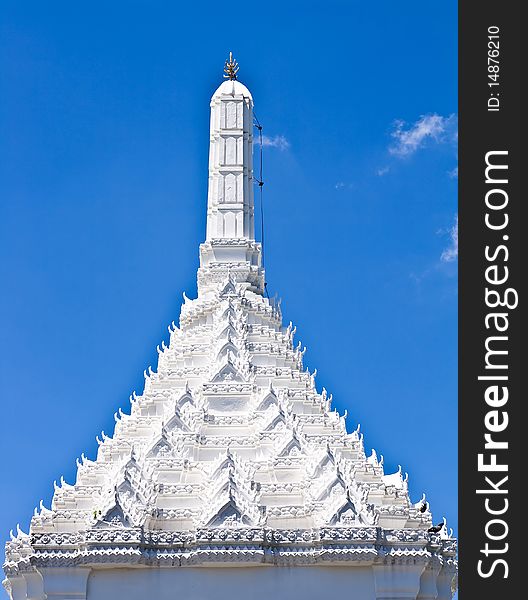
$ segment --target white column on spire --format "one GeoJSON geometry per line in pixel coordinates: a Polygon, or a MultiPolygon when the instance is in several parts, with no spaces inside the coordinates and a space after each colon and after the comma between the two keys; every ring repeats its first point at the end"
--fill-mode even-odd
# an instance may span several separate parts
{"type": "Polygon", "coordinates": [[[254,239],[254,215],[252,149],[253,143],[253,101],[249,90],[242,84],[234,79],[222,83],[213,95],[211,102],[208,203],[207,216],[207,240],[241,238],[254,239]]]}
{"type": "Polygon", "coordinates": [[[230,278],[245,284],[255,292],[262,294],[264,290],[264,274],[261,263],[261,245],[255,241],[254,212],[253,147],[253,99],[248,89],[234,78],[222,83],[211,98],[209,169],[206,239],[200,247],[200,268],[198,272],[198,294],[211,292],[230,278]]]}

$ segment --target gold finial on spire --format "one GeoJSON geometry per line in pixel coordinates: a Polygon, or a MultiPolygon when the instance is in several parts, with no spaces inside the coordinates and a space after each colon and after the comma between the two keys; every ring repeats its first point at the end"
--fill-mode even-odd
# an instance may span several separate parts
{"type": "Polygon", "coordinates": [[[237,80],[237,75],[239,68],[237,61],[233,59],[232,52],[229,52],[229,59],[225,61],[224,72],[223,77],[230,80],[237,80]]]}

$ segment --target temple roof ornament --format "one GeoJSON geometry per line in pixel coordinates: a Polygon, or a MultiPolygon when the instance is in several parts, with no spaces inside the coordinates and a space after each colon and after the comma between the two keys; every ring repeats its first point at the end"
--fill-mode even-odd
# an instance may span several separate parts
{"type": "Polygon", "coordinates": [[[232,52],[229,52],[229,59],[225,60],[224,73],[223,77],[232,80],[237,80],[237,74],[239,70],[239,66],[236,60],[233,59],[232,52]]]}
{"type": "Polygon", "coordinates": [[[117,410],[113,435],[97,436],[97,455],[92,460],[81,454],[75,484],[55,483],[51,508],[37,507],[31,520],[29,536],[18,528],[7,543],[5,571],[9,580],[40,566],[163,564],[168,560],[181,565],[248,561],[279,564],[375,564],[413,560],[455,568],[456,543],[445,526],[440,534],[427,532],[433,522],[426,498],[412,502],[401,467],[393,474],[384,474],[383,460],[373,449],[368,458],[359,426],[348,434],[344,416],[331,409],[332,396],[316,385],[316,373],[303,368],[303,345],[294,341],[296,329],[291,322],[283,327],[280,306],[265,296],[260,244],[255,241],[252,162],[253,101],[247,88],[235,79],[239,68],[231,53],[225,67],[227,80],[221,84],[211,100],[211,127],[206,239],[200,247],[197,298],[189,298],[184,292],[179,323],[168,325],[169,338],[158,345],[158,366],[146,368],[143,393],[130,395],[130,411],[117,410]]]}

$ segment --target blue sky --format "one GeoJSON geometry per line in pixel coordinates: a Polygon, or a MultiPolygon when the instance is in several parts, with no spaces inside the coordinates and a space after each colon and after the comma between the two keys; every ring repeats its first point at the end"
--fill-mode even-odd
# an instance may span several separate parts
{"type": "Polygon", "coordinates": [[[150,1],[92,2],[3,2],[0,26],[0,280],[0,373],[2,390],[0,508],[0,538],[19,522],[24,530],[40,498],[49,507],[54,479],[74,480],[76,456],[95,457],[97,433],[113,431],[113,414],[120,406],[128,413],[130,391],[142,391],[144,367],[156,364],[156,345],[167,338],[167,325],[178,316],[183,292],[195,297],[198,247],[205,235],[209,98],[222,79],[223,61],[231,49],[241,65],[239,77],[253,92],[256,112],[266,134],[264,185],[267,281],[271,293],[281,295],[284,320],[297,324],[297,337],[308,347],[304,364],[318,370],[317,385],[332,391],[338,410],[348,409],[350,430],[361,424],[366,446],[384,455],[387,473],[403,465],[415,502],[426,490],[436,522],[444,515],[457,530],[457,377],[456,136],[457,90],[456,1],[440,2],[272,2],[238,5],[150,1]]]}

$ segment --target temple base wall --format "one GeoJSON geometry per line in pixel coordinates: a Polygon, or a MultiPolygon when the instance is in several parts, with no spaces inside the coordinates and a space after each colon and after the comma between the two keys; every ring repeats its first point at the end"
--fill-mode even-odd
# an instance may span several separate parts
{"type": "Polygon", "coordinates": [[[127,598],[127,600],[142,600],[149,598],[159,600],[173,600],[175,593],[186,600],[230,600],[234,597],[247,598],[253,600],[288,599],[321,600],[326,594],[335,597],[349,597],[352,591],[355,598],[363,600],[375,600],[373,571],[369,568],[279,567],[199,568],[104,570],[93,571],[89,577],[87,600],[114,600],[118,598],[127,598]]]}
{"type": "Polygon", "coordinates": [[[256,600],[285,599],[320,600],[326,596],[339,597],[352,597],[357,600],[451,600],[451,590],[445,573],[440,578],[439,569],[411,563],[406,565],[324,566],[289,567],[265,566],[166,567],[104,568],[47,568],[10,578],[12,600],[115,600],[119,598],[130,600],[173,600],[176,596],[190,600],[231,600],[234,596],[256,600]]]}

